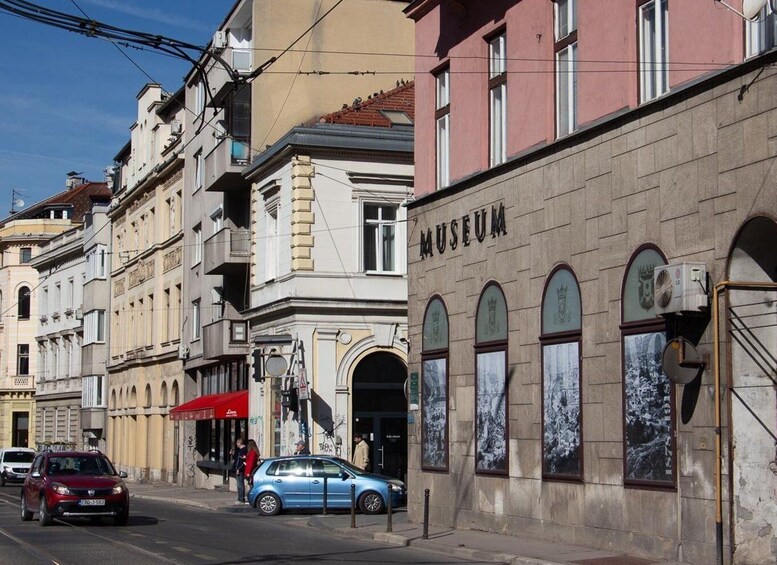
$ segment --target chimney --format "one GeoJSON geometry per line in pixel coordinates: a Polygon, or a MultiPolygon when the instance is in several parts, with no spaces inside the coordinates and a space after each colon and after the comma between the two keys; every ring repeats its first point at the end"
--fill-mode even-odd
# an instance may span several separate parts
{"type": "Polygon", "coordinates": [[[85,183],[85,179],[79,175],[83,174],[73,171],[71,171],[66,174],[66,189],[70,190],[85,183]]]}

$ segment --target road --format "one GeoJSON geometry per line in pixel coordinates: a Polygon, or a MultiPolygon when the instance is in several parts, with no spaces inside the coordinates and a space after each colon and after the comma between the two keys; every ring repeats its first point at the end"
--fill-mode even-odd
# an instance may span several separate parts
{"type": "Polygon", "coordinates": [[[359,563],[382,564],[407,563],[448,563],[463,562],[452,557],[407,547],[396,547],[361,540],[343,539],[307,526],[309,515],[285,514],[274,517],[262,517],[249,507],[238,506],[230,512],[220,512],[153,501],[132,499],[130,517],[127,527],[114,527],[108,520],[95,524],[87,520],[55,521],[54,525],[44,528],[35,521],[25,523],[20,520],[19,485],[8,485],[0,489],[0,562],[15,565],[61,564],[108,564],[112,565],[183,564],[318,563],[359,563]]]}

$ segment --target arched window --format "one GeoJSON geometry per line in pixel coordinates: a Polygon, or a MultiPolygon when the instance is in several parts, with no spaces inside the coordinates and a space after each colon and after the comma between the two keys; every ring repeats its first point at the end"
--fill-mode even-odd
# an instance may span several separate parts
{"type": "Polygon", "coordinates": [[[552,478],[582,480],[583,474],[581,375],[581,342],[582,314],[580,290],[574,273],[566,266],[561,265],[552,271],[546,283],[543,297],[540,341],[542,345],[542,371],[543,457],[543,478],[552,478]]]}
{"type": "Polygon", "coordinates": [[[161,386],[160,405],[160,407],[166,407],[168,404],[168,394],[167,383],[163,382],[161,386]]]}
{"type": "Polygon", "coordinates": [[[172,387],[172,403],[170,403],[174,406],[178,406],[180,401],[179,396],[179,389],[178,382],[174,380],[172,387]]]}
{"type": "Polygon", "coordinates": [[[152,403],[152,395],[151,388],[149,384],[147,384],[145,388],[145,400],[144,407],[149,408],[151,407],[152,403]]]}
{"type": "Polygon", "coordinates": [[[489,282],[484,288],[479,299],[476,316],[475,371],[475,467],[476,473],[507,475],[509,470],[508,463],[508,403],[507,356],[508,323],[506,302],[500,286],[495,282],[489,282]]]}
{"type": "Polygon", "coordinates": [[[635,252],[630,261],[624,278],[622,292],[622,326],[624,425],[624,484],[674,487],[675,467],[674,417],[674,387],[663,372],[661,358],[666,339],[666,326],[663,319],[654,314],[653,271],[655,267],[666,264],[663,254],[654,246],[643,246],[635,252]]]}
{"type": "MultiPolygon", "coordinates": [[[[421,404],[422,426],[422,469],[447,471],[449,458],[448,415],[448,370],[449,326],[447,310],[441,297],[434,295],[427,305],[423,323],[422,352],[422,381],[421,404]]],[[[411,389],[411,403],[413,394],[411,389]]]]}
{"type": "Polygon", "coordinates": [[[28,286],[23,286],[18,289],[17,306],[17,315],[18,319],[30,319],[30,290],[28,286]]]}

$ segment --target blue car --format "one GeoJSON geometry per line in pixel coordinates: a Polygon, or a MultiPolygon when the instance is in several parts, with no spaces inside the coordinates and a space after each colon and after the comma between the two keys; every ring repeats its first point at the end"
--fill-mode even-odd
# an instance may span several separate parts
{"type": "Polygon", "coordinates": [[[365,472],[338,457],[311,455],[271,458],[263,461],[253,474],[253,484],[248,495],[249,504],[264,515],[275,515],[283,509],[314,509],[323,508],[324,478],[327,478],[327,508],[351,508],[351,485],[355,485],[355,495],[358,508],[365,514],[384,513],[391,484],[392,507],[404,505],[406,501],[406,489],[404,483],[398,479],[365,472]]]}

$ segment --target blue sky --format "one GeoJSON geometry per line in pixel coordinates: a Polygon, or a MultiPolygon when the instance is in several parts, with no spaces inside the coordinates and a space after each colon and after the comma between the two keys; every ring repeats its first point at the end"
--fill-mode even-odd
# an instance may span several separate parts
{"type": "MultiPolygon", "coordinates": [[[[149,79],[109,42],[87,37],[22,19],[0,10],[0,109],[0,218],[10,209],[12,189],[21,189],[26,203],[35,202],[64,189],[66,172],[74,170],[93,180],[103,180],[103,170],[128,140],[137,109],[135,96],[149,79]]],[[[230,0],[74,0],[93,19],[123,28],[160,34],[196,44],[206,44],[233,4],[230,0]]],[[[130,57],[156,81],[169,91],[178,90],[190,65],[177,59],[149,52],[126,50],[130,57]]],[[[72,0],[30,0],[40,5],[75,15],[81,15],[72,0]]]]}

